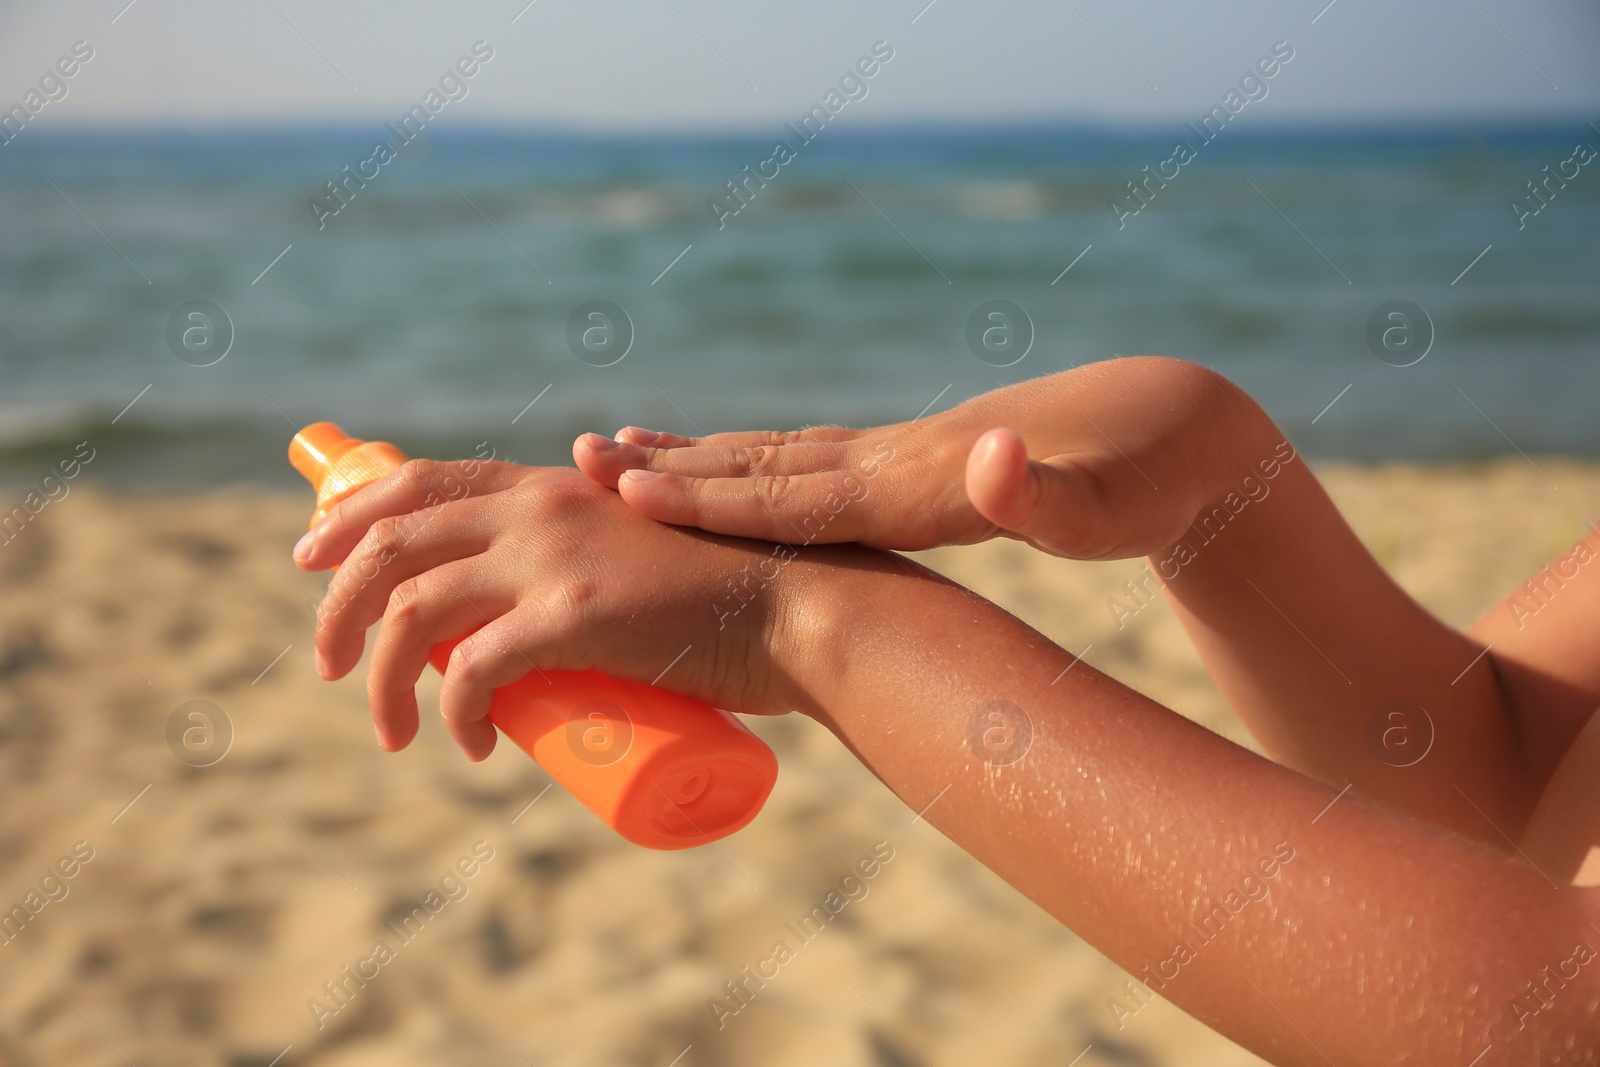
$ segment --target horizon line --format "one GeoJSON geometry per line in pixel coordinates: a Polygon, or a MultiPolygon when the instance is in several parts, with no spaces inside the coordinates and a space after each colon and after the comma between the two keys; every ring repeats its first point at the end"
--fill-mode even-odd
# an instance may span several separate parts
{"type": "MultiPolygon", "coordinates": [[[[1459,133],[1472,129],[1486,136],[1542,135],[1569,124],[1592,129],[1589,114],[1577,109],[1566,111],[1376,115],[1354,118],[1330,115],[1264,120],[1238,132],[1241,138],[1288,135],[1459,133]]],[[[1019,115],[988,117],[913,117],[857,123],[837,131],[837,139],[903,134],[999,135],[1029,133],[1081,134],[1111,139],[1142,138],[1167,134],[1182,118],[1109,119],[1104,117],[1019,115]]],[[[289,117],[260,117],[225,119],[197,118],[177,121],[77,120],[37,130],[38,139],[89,137],[196,136],[236,134],[317,135],[366,130],[384,120],[356,116],[310,121],[289,117]]],[[[459,122],[427,131],[439,139],[493,134],[590,140],[751,140],[773,136],[773,127],[766,124],[668,125],[598,125],[590,123],[508,119],[459,122]]]]}

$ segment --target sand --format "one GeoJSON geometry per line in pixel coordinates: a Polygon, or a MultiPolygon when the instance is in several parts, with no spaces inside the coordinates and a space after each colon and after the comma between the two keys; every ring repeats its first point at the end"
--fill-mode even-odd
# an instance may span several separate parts
{"type": "MultiPolygon", "coordinates": [[[[919,820],[818,727],[795,716],[753,723],[781,756],[780,784],[757,822],[717,847],[658,854],[623,843],[508,743],[484,765],[468,765],[429,718],[419,742],[399,756],[379,752],[366,716],[361,672],[337,684],[320,683],[310,667],[310,607],[321,583],[290,566],[286,552],[303,528],[307,499],[243,489],[184,496],[119,496],[83,483],[0,549],[0,907],[42,905],[0,953],[0,1065],[115,1064],[371,1067],[414,1064],[737,1065],[1068,1064],[1095,1066],[1261,1063],[1163,1001],[1118,1024],[1107,1004],[1127,976],[919,820]],[[212,701],[232,724],[231,746],[209,767],[182,762],[167,743],[169,718],[190,700],[212,701]],[[876,847],[893,856],[828,928],[804,943],[788,929],[876,847]],[[783,939],[794,954],[739,1013],[719,1020],[707,1005],[783,939]],[[390,925],[424,907],[405,939],[390,925]],[[349,991],[335,1000],[323,983],[341,981],[349,991]],[[343,968],[376,975],[359,985],[343,968]]],[[[1600,467],[1514,457],[1482,467],[1325,469],[1330,487],[1372,549],[1422,601],[1451,623],[1466,624],[1577,535],[1600,501],[1600,467]]],[[[1248,743],[1163,603],[1118,627],[1106,603],[1141,564],[1083,565],[1041,557],[1012,542],[924,554],[925,560],[998,601],[1095,665],[1240,743],[1248,743]]],[[[219,741],[189,760],[210,763],[219,741]]]]}

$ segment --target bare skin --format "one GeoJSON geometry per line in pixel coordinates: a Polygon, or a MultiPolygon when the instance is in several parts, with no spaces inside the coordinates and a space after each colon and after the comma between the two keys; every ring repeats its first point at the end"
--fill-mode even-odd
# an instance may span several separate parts
{"type": "MultiPolygon", "coordinates": [[[[1148,555],[1148,592],[1164,589],[1225,695],[1270,755],[1289,767],[1504,850],[1517,840],[1555,881],[1571,881],[1600,837],[1597,806],[1580,786],[1600,775],[1600,742],[1573,744],[1600,703],[1600,567],[1579,568],[1535,618],[1499,605],[1463,634],[1434,619],[1393,581],[1366,551],[1284,435],[1247,395],[1212,371],[1179,361],[1148,357],[1097,364],[998,390],[927,420],[872,429],[722,434],[699,441],[628,427],[611,444],[591,433],[573,451],[580,468],[643,513],[665,521],[757,537],[794,529],[832,494],[843,497],[864,456],[895,455],[866,494],[818,532],[817,542],[858,539],[885,548],[914,549],[1011,535],[1057,555],[1087,560],[1148,555]],[[1547,804],[1537,829],[1529,823],[1564,759],[1567,801],[1547,804]],[[1413,764],[1397,742],[1425,745],[1431,723],[1431,748],[1413,764]]],[[[1598,534],[1584,550],[1600,553],[1598,534]]]]}
{"type": "MultiPolygon", "coordinates": [[[[1275,1063],[1469,1063],[1492,1043],[1492,1063],[1594,1063],[1600,966],[1585,967],[1542,1002],[1526,987],[1600,939],[1600,893],[1544,876],[1443,802],[1437,781],[1381,764],[1397,785],[1372,772],[1364,703],[1331,697],[1356,686],[1387,694],[1385,673],[1439,667],[1464,650],[1446,682],[1483,646],[1461,635],[1432,637],[1425,613],[1399,613],[1406,663],[1364,668],[1323,621],[1305,631],[1353,680],[1327,682],[1321,655],[1299,655],[1267,623],[1300,637],[1269,607],[1211,608],[1230,543],[1315,502],[1312,491],[1286,492],[1299,459],[1282,463],[1269,497],[1249,505],[1167,588],[1214,639],[1207,661],[1246,678],[1223,686],[1286,754],[1366,776],[1342,797],[1354,774],[1313,777],[1245,751],[1099,673],[1071,656],[992,604],[896,556],[852,545],[805,548],[742,612],[720,618],[715,605],[768,545],[660,524],[633,509],[641,501],[625,483],[621,496],[574,473],[496,464],[415,464],[347,500],[295,553],[310,571],[341,564],[317,633],[320,670],[335,678],[356,667],[368,627],[382,619],[367,687],[381,744],[403,748],[417,729],[413,686],[432,643],[482,625],[451,657],[440,709],[469,756],[482,759],[493,743],[488,694],[531,669],[594,667],[647,682],[689,642],[693,645],[663,684],[716,705],[754,712],[802,711],[827,726],[913,809],[1161,995],[1275,1063]],[[972,739],[975,711],[1008,700],[1034,730],[1027,754],[1008,763],[972,739]],[[1301,683],[1247,682],[1262,657],[1226,647],[1233,626],[1253,640],[1279,641],[1301,683]],[[434,508],[415,537],[403,522],[446,477],[468,481],[472,494],[434,508]],[[1295,745],[1297,722],[1322,733],[1323,745],[1295,745]],[[1346,741],[1338,723],[1360,722],[1358,739],[1346,741]]],[[[1117,501],[1131,533],[1072,516],[1054,536],[1040,502],[1077,498],[1031,484],[1046,480],[997,426],[1022,421],[994,410],[950,436],[894,446],[856,507],[873,506],[871,541],[891,536],[898,480],[914,491],[956,480],[943,513],[917,519],[916,540],[977,540],[1000,528],[1040,545],[1162,556],[1183,534],[1111,481],[1112,464],[1085,442],[1088,501],[1117,501]]],[[[1191,383],[1172,386],[1171,430],[1121,434],[1115,405],[1140,401],[1138,388],[1071,400],[1113,439],[1160,488],[1129,491],[1206,503],[1213,487],[1236,479],[1225,442],[1175,447],[1228,391],[1196,406],[1191,383]],[[1220,483],[1188,466],[1224,469],[1220,483]]],[[[1408,772],[1447,762],[1489,815],[1526,822],[1541,790],[1532,773],[1490,765],[1485,737],[1522,719],[1498,688],[1436,715],[1440,746],[1408,772]]],[[[1249,572],[1289,617],[1304,604],[1281,574],[1249,572]]],[[[1554,746],[1564,726],[1516,727],[1554,746]]],[[[1034,457],[1071,456],[1022,434],[1034,457]]],[[[606,473],[580,445],[578,460],[591,475],[606,473]]],[[[824,526],[846,540],[845,509],[824,526]]],[[[933,512],[926,495],[906,498],[905,508],[933,512]]],[[[1241,454],[1256,463],[1256,438],[1244,435],[1241,454]]]]}

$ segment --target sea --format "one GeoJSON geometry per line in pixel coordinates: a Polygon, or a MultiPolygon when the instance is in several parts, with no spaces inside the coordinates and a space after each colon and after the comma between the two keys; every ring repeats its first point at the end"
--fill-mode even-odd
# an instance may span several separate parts
{"type": "Polygon", "coordinates": [[[1158,353],[1207,364],[1245,386],[1313,459],[1475,461],[1503,455],[1600,457],[1600,127],[1579,120],[1526,125],[1224,130],[1207,141],[1182,124],[1129,130],[1039,125],[825,129],[807,141],[789,126],[736,135],[606,135],[482,128],[438,130],[402,145],[386,126],[298,129],[24,131],[0,149],[0,483],[34,484],[87,440],[95,454],[82,476],[136,489],[296,484],[284,450],[296,427],[323,419],[422,456],[472,455],[487,441],[499,456],[540,464],[568,463],[573,436],[633,424],[686,434],[823,424],[872,425],[927,416],[1004,384],[1122,355],[1158,353]]]}

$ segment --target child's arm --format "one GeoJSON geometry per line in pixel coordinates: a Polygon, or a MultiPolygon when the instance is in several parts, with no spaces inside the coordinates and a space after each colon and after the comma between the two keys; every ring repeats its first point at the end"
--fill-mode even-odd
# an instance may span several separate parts
{"type": "Polygon", "coordinates": [[[770,547],[667,528],[632,513],[611,494],[569,474],[483,463],[468,495],[398,523],[456,472],[453,465],[417,463],[341,503],[296,556],[308,570],[340,563],[316,639],[326,674],[343,675],[357,663],[365,629],[382,618],[368,686],[387,746],[401,747],[416,729],[413,686],[431,644],[489,620],[452,655],[441,700],[459,738],[473,751],[490,691],[532,669],[591,667],[646,682],[671,663],[665,684],[717,705],[767,711],[797,706],[829,727],[911,807],[1163,996],[1276,1063],[1469,1063],[1492,1043],[1495,1064],[1582,1063],[1594,1045],[1600,910],[1594,891],[1558,890],[1517,862],[1259,759],[1101,675],[1067,654],[993,605],[898,558],[848,546],[803,550],[735,616],[717,614],[729,581],[770,556],[770,547]],[[982,706],[1008,700],[1032,727],[1031,747],[990,755],[982,706]]]}
{"type": "Polygon", "coordinates": [[[1520,834],[1552,768],[1529,765],[1524,752],[1530,724],[1507,699],[1481,643],[1439,622],[1394,582],[1357,538],[1315,477],[1265,413],[1251,403],[1212,432],[1229,434],[1231,454],[1215,468],[1211,490],[1183,536],[1148,561],[1225,696],[1271,756],[1337,787],[1352,784],[1353,790],[1507,851],[1520,834]]]}
{"type": "MultiPolygon", "coordinates": [[[[996,391],[927,420],[861,432],[823,430],[824,441],[785,444],[772,435],[725,435],[700,444],[669,438],[649,448],[628,444],[602,451],[588,438],[574,448],[581,467],[601,484],[618,484],[627,503],[660,519],[755,536],[818,528],[817,541],[862,538],[885,547],[916,548],[1009,533],[1058,554],[1081,558],[1150,557],[1145,597],[1164,586],[1225,695],[1272,756],[1337,787],[1345,786],[1499,847],[1518,835],[1550,771],[1550,764],[1524,765],[1523,736],[1541,729],[1514,718],[1489,662],[1467,669],[1484,646],[1437,621],[1400,589],[1367,552],[1272,420],[1243,391],[1205,368],[1172,360],[1139,357],[1096,364],[996,391]],[[1410,767],[1388,747],[1407,737],[1421,744],[1422,716],[1388,720],[1390,702],[1421,706],[1435,727],[1431,751],[1410,767]],[[831,519],[830,492],[846,502],[831,519]],[[633,468],[667,473],[642,481],[633,468]]],[[[1530,751],[1563,747],[1558,736],[1530,741],[1530,751]]]]}
{"type": "Polygon", "coordinates": [[[1540,570],[1469,629],[1472,640],[1482,643],[1520,724],[1529,763],[1540,772],[1554,768],[1521,839],[1521,848],[1550,875],[1559,879],[1575,873],[1580,884],[1600,885],[1600,714],[1600,570],[1600,533],[1592,527],[1573,547],[1540,570]]]}
{"type": "Polygon", "coordinates": [[[972,595],[948,587],[910,597],[890,575],[874,572],[835,592],[816,633],[852,633],[823,670],[813,713],[922,816],[1158,993],[1276,1064],[1471,1064],[1492,1044],[1487,1064],[1592,1063],[1600,1038],[1600,891],[1556,887],[1519,860],[1318,783],[1252,755],[1079,664],[1039,636],[972,595]],[[990,767],[969,746],[972,710],[997,697],[1023,708],[1035,734],[1026,758],[990,767]]]}
{"type": "Polygon", "coordinates": [[[1228,382],[1203,367],[1175,360],[1141,356],[1100,363],[1002,388],[930,417],[861,431],[827,427],[788,433],[757,431],[688,438],[630,427],[611,439],[587,433],[574,444],[574,460],[594,481],[618,489],[628,504],[658,520],[728,534],[808,544],[853,542],[903,551],[974,542],[1000,535],[1031,541],[1048,552],[1078,558],[1108,559],[1142,555],[1172,542],[1201,503],[1207,473],[1220,462],[1222,441],[1201,433],[1236,403],[1228,382]],[[996,426],[1009,427],[1024,439],[1032,464],[1015,448],[973,449],[996,426]],[[1007,504],[1005,514],[975,508],[969,487],[982,487],[981,497],[1007,504]]]}

